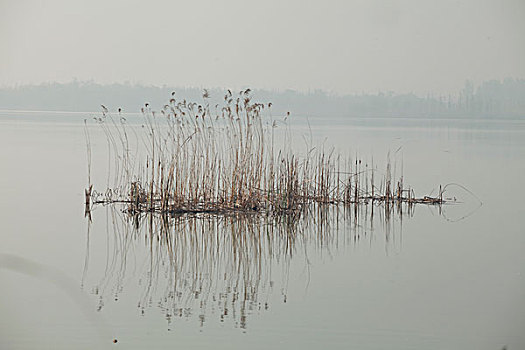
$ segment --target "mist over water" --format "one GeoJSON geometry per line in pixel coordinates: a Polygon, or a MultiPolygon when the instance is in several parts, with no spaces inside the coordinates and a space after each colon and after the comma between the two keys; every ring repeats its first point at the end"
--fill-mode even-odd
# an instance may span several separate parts
{"type": "MultiPolygon", "coordinates": [[[[439,93],[405,93],[395,90],[386,91],[379,89],[375,92],[346,94],[336,93],[320,89],[310,89],[306,92],[288,89],[255,89],[253,95],[256,102],[265,103],[272,102],[272,112],[276,115],[285,115],[289,112],[300,119],[307,117],[341,118],[350,117],[371,117],[450,118],[519,118],[525,116],[525,80],[519,78],[489,79],[476,83],[467,79],[455,89],[439,93]]],[[[203,104],[207,101],[211,106],[223,104],[223,95],[231,91],[236,95],[240,90],[208,87],[208,98],[204,101],[202,88],[173,86],[152,86],[141,84],[98,84],[91,81],[75,81],[67,83],[52,83],[0,88],[0,109],[15,110],[89,112],[100,112],[102,104],[112,112],[116,112],[120,108],[123,114],[139,113],[146,103],[159,112],[175,91],[175,98],[203,104]]],[[[241,91],[254,87],[244,86],[241,91]]]]}
{"type": "Polygon", "coordinates": [[[525,281],[523,177],[525,173],[525,2],[521,0],[401,0],[393,2],[372,0],[269,0],[121,1],[20,0],[0,2],[0,340],[0,349],[161,349],[165,348],[264,349],[525,349],[525,281]],[[186,114],[185,129],[155,117],[145,121],[144,114],[170,114],[170,107],[186,114]],[[257,127],[239,117],[239,106],[264,112],[268,119],[257,127]],[[227,115],[231,118],[212,123],[202,120],[207,102],[206,116],[227,115]],[[272,134],[273,158],[260,136],[272,134]],[[253,105],[242,105],[249,87],[253,105]],[[219,142],[212,137],[226,129],[219,142]]]}
{"type": "MultiPolygon", "coordinates": [[[[525,170],[525,129],[521,120],[460,120],[333,118],[333,122],[309,117],[309,125],[292,119],[292,141],[299,150],[304,146],[304,135],[354,155],[359,154],[382,167],[389,153],[404,175],[405,181],[421,195],[430,194],[440,186],[455,182],[469,190],[451,186],[449,195],[458,197],[458,204],[439,207],[417,206],[411,210],[393,211],[388,219],[382,207],[360,206],[356,216],[353,208],[324,211],[313,208],[303,216],[282,220],[252,216],[179,216],[164,220],[146,215],[134,218],[122,212],[122,207],[101,206],[93,209],[90,220],[84,216],[84,189],[86,185],[86,149],[82,119],[77,115],[60,116],[3,114],[0,124],[0,160],[5,166],[0,180],[2,223],[1,277],[3,288],[0,344],[7,348],[84,348],[120,346],[135,348],[172,346],[234,348],[248,347],[359,348],[476,348],[480,349],[521,348],[525,342],[521,332],[525,323],[523,303],[525,284],[520,268],[525,263],[521,251],[525,242],[521,231],[523,204],[515,194],[525,170]]],[[[92,133],[94,179],[105,185],[107,157],[105,135],[92,133]]]]}

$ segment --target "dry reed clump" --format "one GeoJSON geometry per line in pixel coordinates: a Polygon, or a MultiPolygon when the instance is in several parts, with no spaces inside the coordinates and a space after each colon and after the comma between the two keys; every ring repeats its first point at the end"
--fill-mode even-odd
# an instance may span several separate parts
{"type": "MultiPolygon", "coordinates": [[[[252,102],[251,89],[246,89],[235,96],[229,89],[221,103],[210,107],[208,91],[204,91],[202,104],[176,99],[174,95],[158,114],[147,103],[142,110],[144,120],[140,130],[128,124],[120,114],[117,121],[103,105],[102,117],[95,118],[106,135],[109,152],[108,167],[113,166],[114,177],[112,185],[108,168],[108,190],[102,194],[93,191],[90,182],[86,191],[87,209],[91,204],[106,203],[126,203],[128,212],[194,213],[260,212],[272,214],[287,213],[301,210],[310,204],[356,205],[369,202],[389,206],[396,204],[444,204],[442,192],[437,196],[417,198],[412,190],[404,187],[403,177],[393,181],[390,163],[377,184],[375,170],[359,160],[352,161],[334,153],[312,147],[303,158],[292,152],[286,133],[277,134],[275,130],[277,124],[269,111],[271,104],[252,102]]],[[[87,133],[89,181],[91,156],[90,140],[87,133]]]]}

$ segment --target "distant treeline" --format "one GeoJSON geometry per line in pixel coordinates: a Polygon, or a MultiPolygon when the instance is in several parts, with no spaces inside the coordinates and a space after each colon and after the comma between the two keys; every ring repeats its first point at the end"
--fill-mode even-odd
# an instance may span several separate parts
{"type": "MultiPolygon", "coordinates": [[[[468,80],[460,92],[445,96],[430,95],[423,97],[412,94],[380,93],[339,96],[319,90],[307,93],[290,90],[255,90],[252,94],[253,98],[260,102],[273,102],[272,111],[277,114],[289,112],[301,116],[391,116],[424,117],[456,116],[467,117],[525,117],[525,79],[506,79],[502,81],[496,80],[486,81],[476,87],[468,80]]],[[[203,90],[199,88],[177,88],[122,84],[101,85],[96,83],[75,81],[68,83],[56,83],[5,88],[0,89],[0,109],[83,111],[99,111],[102,104],[112,111],[121,108],[125,112],[139,112],[146,102],[156,109],[160,109],[171,97],[171,93],[175,90],[175,98],[204,103],[203,90]]],[[[218,89],[208,89],[210,98],[206,101],[213,105],[221,102],[226,90],[218,89]]]]}

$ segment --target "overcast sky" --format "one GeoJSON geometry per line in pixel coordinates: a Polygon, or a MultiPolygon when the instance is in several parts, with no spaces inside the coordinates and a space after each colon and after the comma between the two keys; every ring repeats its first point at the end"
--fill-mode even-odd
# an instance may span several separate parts
{"type": "Polygon", "coordinates": [[[0,86],[57,81],[92,80],[102,83],[123,82],[177,86],[216,87],[246,87],[306,90],[323,89],[341,94],[379,91],[414,92],[419,94],[457,92],[469,78],[476,83],[489,79],[525,78],[525,0],[427,1],[423,0],[377,1],[365,0],[329,1],[287,0],[191,1],[29,0],[0,0],[0,86]]]}

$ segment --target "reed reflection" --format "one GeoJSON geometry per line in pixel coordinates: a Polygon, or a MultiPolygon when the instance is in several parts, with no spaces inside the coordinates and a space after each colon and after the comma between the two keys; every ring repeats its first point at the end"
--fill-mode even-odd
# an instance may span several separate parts
{"type": "MultiPolygon", "coordinates": [[[[113,205],[105,207],[107,241],[106,245],[107,255],[103,276],[92,286],[92,292],[99,297],[98,311],[102,311],[109,299],[116,302],[125,291],[137,295],[137,305],[140,315],[145,315],[153,306],[161,310],[169,325],[176,319],[197,320],[200,327],[209,322],[229,323],[244,330],[248,325],[248,316],[269,310],[273,302],[286,303],[288,299],[288,283],[293,264],[305,271],[304,282],[306,289],[309,277],[308,270],[311,258],[321,255],[332,255],[350,245],[356,245],[366,239],[372,244],[374,231],[383,234],[386,250],[399,248],[403,218],[413,215],[413,207],[405,204],[390,208],[369,204],[342,207],[326,205],[312,205],[300,211],[283,215],[267,215],[240,213],[228,215],[193,214],[169,215],[154,213],[138,213],[132,214],[113,205]]],[[[88,237],[83,284],[90,278],[89,237],[88,237]]],[[[88,235],[101,234],[91,227],[96,221],[99,212],[93,212],[94,222],[88,218],[88,235]]]]}

